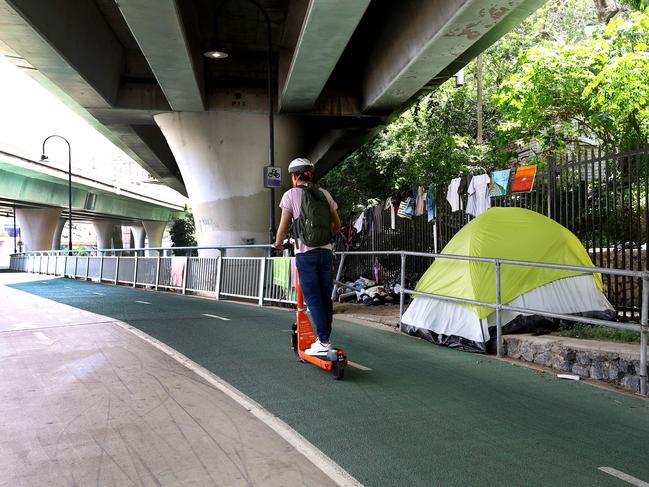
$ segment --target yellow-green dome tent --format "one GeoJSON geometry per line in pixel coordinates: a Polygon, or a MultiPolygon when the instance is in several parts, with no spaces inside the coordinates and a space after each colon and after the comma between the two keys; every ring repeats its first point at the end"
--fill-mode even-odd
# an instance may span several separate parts
{"type": "MultiPolygon", "coordinates": [[[[495,258],[594,267],[584,247],[574,234],[558,223],[536,212],[520,208],[491,208],[464,226],[442,250],[442,254],[495,258]]],[[[601,276],[575,271],[501,264],[501,301],[517,306],[523,302],[533,309],[547,309],[562,313],[589,313],[602,311],[610,315],[612,308],[602,293],[601,276]],[[540,307],[529,306],[530,302],[540,307]]],[[[492,263],[442,259],[436,259],[418,282],[416,291],[495,303],[495,269],[492,263]]],[[[429,332],[451,336],[447,334],[463,327],[461,323],[454,325],[448,320],[473,321],[481,333],[468,333],[470,341],[487,342],[489,338],[488,327],[493,321],[494,310],[487,307],[457,304],[426,297],[417,297],[403,316],[404,331],[430,339],[429,332]]],[[[504,313],[514,320],[516,315],[504,313]]]]}

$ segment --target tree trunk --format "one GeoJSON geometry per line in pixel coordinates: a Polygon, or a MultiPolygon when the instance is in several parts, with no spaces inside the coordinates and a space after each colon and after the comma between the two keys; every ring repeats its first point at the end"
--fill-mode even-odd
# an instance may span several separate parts
{"type": "Polygon", "coordinates": [[[608,23],[621,9],[620,5],[618,4],[616,0],[594,0],[594,2],[598,17],[598,20],[602,23],[608,23]]]}

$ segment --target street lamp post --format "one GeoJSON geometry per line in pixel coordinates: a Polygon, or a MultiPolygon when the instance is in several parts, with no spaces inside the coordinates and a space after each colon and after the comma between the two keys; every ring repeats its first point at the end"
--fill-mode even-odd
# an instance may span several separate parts
{"type": "MultiPolygon", "coordinates": [[[[270,17],[266,9],[255,0],[246,0],[250,3],[254,5],[260,10],[263,15],[267,25],[267,66],[268,80],[267,87],[269,126],[269,166],[275,166],[274,153],[274,129],[272,77],[272,31],[270,17]]],[[[269,240],[272,243],[275,237],[275,188],[270,188],[270,217],[269,240]]],[[[223,59],[228,57],[228,53],[215,44],[214,49],[204,52],[204,56],[213,59],[223,59]]],[[[218,5],[215,20],[215,33],[219,32],[218,31],[217,21],[220,10],[231,0],[224,0],[218,5]]]]}
{"type": "Polygon", "coordinates": [[[13,233],[14,251],[14,255],[17,251],[17,238],[16,217],[16,206],[14,202],[13,207],[13,233]]]}
{"type": "Polygon", "coordinates": [[[65,138],[59,135],[50,135],[43,141],[41,161],[46,161],[48,158],[45,152],[45,145],[48,140],[52,138],[59,138],[65,141],[68,147],[68,219],[69,229],[68,250],[72,252],[72,197],[71,174],[71,147],[69,141],[65,138]]]}

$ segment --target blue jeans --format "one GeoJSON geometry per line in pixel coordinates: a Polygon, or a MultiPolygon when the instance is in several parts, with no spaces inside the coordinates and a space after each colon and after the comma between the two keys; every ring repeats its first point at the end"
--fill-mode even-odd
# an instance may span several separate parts
{"type": "Polygon", "coordinates": [[[332,327],[333,311],[333,303],[331,299],[333,288],[333,274],[332,269],[333,255],[331,250],[318,248],[296,255],[296,264],[300,286],[319,340],[325,343],[329,342],[332,327]]]}

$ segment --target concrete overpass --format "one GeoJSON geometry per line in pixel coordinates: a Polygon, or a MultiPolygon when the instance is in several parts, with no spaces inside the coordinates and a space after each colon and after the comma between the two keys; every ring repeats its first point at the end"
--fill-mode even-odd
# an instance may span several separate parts
{"type": "MultiPolygon", "coordinates": [[[[42,250],[60,247],[61,234],[68,217],[68,179],[67,172],[43,163],[32,161],[0,151],[0,213],[9,216],[15,215],[21,230],[26,250],[42,250]]],[[[163,232],[168,220],[184,212],[181,207],[124,189],[118,188],[90,178],[72,174],[72,219],[77,222],[92,222],[97,233],[99,248],[114,248],[122,246],[116,240],[121,238],[121,232],[115,232],[115,228],[124,225],[131,226],[137,247],[144,247],[145,231],[151,247],[160,246],[163,232]]]]}
{"type": "MultiPolygon", "coordinates": [[[[261,168],[268,163],[266,40],[266,23],[259,9],[250,0],[50,0],[42,3],[29,0],[0,0],[0,51],[85,118],[154,175],[173,188],[187,192],[194,208],[199,245],[238,244],[245,240],[266,243],[270,202],[261,182],[261,168]],[[201,54],[217,44],[230,54],[225,60],[209,60],[201,54]]],[[[410,100],[442,83],[542,4],[540,0],[257,0],[270,17],[272,40],[272,92],[277,101],[273,108],[277,125],[275,158],[284,168],[293,157],[306,156],[317,162],[317,174],[322,176],[367,139],[377,127],[409,105],[410,100]]]]}

